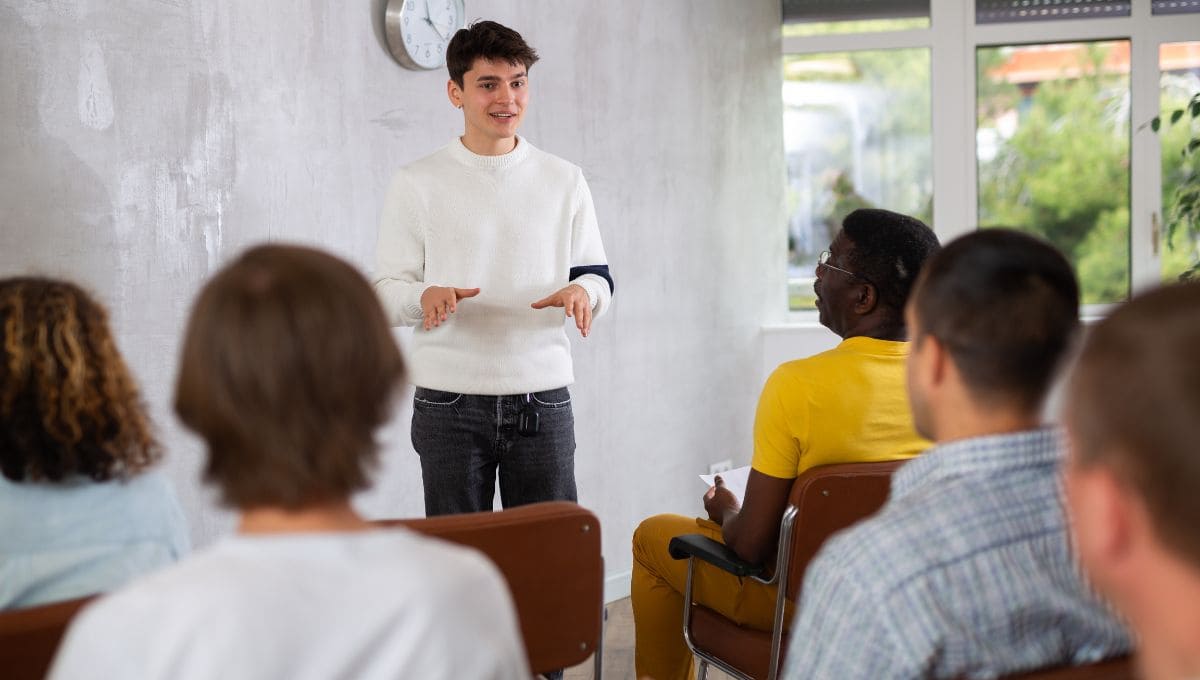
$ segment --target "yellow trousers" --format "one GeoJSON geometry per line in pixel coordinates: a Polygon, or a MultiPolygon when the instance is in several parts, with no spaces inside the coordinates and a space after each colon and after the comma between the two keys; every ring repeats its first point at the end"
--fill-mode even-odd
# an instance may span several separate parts
{"type": "MultiPolygon", "coordinates": [[[[658,680],[687,680],[695,676],[693,661],[682,635],[683,609],[683,594],[686,584],[687,560],[673,560],[668,553],[668,544],[674,536],[686,534],[704,534],[718,541],[722,540],[721,527],[710,520],[673,515],[658,515],[644,520],[634,533],[631,596],[635,627],[635,663],[637,677],[658,680]]],[[[693,600],[745,626],[768,631],[772,629],[776,589],[749,578],[743,579],[699,561],[693,579],[693,600]]]]}

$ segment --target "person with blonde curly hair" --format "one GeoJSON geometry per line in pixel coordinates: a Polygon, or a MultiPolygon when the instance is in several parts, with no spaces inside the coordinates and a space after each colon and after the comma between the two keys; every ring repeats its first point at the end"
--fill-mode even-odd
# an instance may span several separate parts
{"type": "Polygon", "coordinates": [[[186,522],[173,490],[165,476],[149,470],[161,457],[143,402],[111,335],[105,309],[75,284],[51,279],[25,277],[0,280],[0,473],[0,609],[21,608],[112,590],[138,575],[177,560],[189,550],[186,522]]]}

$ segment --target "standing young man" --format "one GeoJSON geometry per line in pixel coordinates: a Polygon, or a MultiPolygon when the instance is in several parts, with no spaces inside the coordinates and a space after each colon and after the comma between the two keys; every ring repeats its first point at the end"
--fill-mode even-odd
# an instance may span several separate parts
{"type": "Polygon", "coordinates": [[[569,344],[559,307],[586,338],[593,319],[606,311],[614,292],[588,186],[579,167],[535,148],[517,132],[529,100],[529,70],[539,57],[517,32],[494,22],[482,21],[457,32],[447,48],[448,98],[464,115],[464,134],[448,145],[400,170],[391,182],[382,211],[375,285],[392,324],[417,325],[411,350],[415,386],[412,441],[421,461],[427,515],[491,510],[497,472],[504,507],[546,500],[576,500],[573,459],[575,440],[568,385],[574,381],[569,344]]]}

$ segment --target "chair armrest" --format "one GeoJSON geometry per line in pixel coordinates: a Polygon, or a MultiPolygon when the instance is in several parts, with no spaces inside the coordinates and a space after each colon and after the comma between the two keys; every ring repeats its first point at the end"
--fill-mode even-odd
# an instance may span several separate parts
{"type": "Polygon", "coordinates": [[[760,577],[765,571],[765,567],[742,560],[733,550],[721,543],[701,534],[674,536],[667,547],[672,559],[685,559],[693,557],[702,560],[739,577],[760,577]]]}

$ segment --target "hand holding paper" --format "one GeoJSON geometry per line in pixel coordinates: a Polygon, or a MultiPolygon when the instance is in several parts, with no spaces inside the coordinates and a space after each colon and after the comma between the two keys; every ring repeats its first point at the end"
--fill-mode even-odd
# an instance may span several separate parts
{"type": "Polygon", "coordinates": [[[724,486],[735,496],[736,500],[740,503],[744,498],[751,468],[750,466],[745,466],[715,474],[704,474],[698,475],[707,487],[711,487],[715,486],[715,477],[720,476],[724,482],[724,486]]]}
{"type": "Polygon", "coordinates": [[[725,481],[726,475],[736,479],[741,476],[739,491],[744,495],[745,487],[749,472],[749,467],[735,471],[730,471],[712,476],[714,485],[708,489],[703,498],[705,508],[711,520],[719,525],[723,525],[730,513],[737,513],[740,509],[740,502],[739,498],[725,481]]]}

